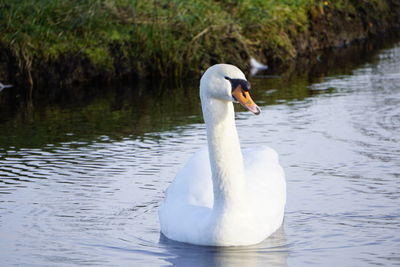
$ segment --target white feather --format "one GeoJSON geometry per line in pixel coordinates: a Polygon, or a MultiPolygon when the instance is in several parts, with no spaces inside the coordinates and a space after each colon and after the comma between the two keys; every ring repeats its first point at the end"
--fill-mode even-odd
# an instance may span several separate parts
{"type": "Polygon", "coordinates": [[[12,85],[6,85],[0,82],[0,93],[3,89],[8,88],[10,88],[14,86],[12,85]]]}
{"type": "Polygon", "coordinates": [[[251,72],[250,70],[252,77],[260,71],[268,69],[268,66],[264,64],[263,64],[255,59],[256,58],[251,57],[250,60],[251,72]]]}

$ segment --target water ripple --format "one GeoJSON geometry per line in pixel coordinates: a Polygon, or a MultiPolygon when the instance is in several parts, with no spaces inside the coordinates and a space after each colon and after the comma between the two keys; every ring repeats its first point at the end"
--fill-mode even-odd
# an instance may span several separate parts
{"type": "MultiPolygon", "coordinates": [[[[269,145],[276,149],[286,173],[288,184],[287,206],[284,224],[274,235],[258,245],[246,247],[222,248],[192,246],[169,240],[159,233],[157,209],[167,187],[175,175],[192,153],[206,144],[205,125],[195,123],[160,132],[154,131],[138,136],[126,136],[117,140],[102,134],[89,142],[75,141],[46,145],[41,148],[0,148],[0,249],[3,253],[2,261],[18,265],[79,265],[198,266],[279,266],[384,265],[398,264],[400,213],[399,205],[400,151],[399,143],[400,121],[400,46],[380,53],[377,62],[362,66],[349,75],[332,76],[319,83],[304,85],[311,90],[331,90],[322,94],[312,94],[306,99],[284,99],[275,105],[262,107],[262,112],[258,117],[246,112],[238,112],[237,126],[243,147],[269,145]]],[[[273,89],[266,87],[263,101],[269,103],[270,97],[279,92],[280,86],[274,85],[273,89]]]]}

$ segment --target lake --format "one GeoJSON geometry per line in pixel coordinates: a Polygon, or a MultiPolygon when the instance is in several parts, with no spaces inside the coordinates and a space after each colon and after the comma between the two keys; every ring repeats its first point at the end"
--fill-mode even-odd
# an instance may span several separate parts
{"type": "Polygon", "coordinates": [[[400,43],[387,45],[352,47],[315,56],[314,63],[303,69],[300,62],[288,75],[276,76],[267,73],[251,79],[254,100],[261,106],[262,112],[258,117],[236,105],[238,130],[243,148],[267,144],[277,151],[287,179],[287,204],[283,226],[272,236],[260,244],[247,247],[216,248],[194,246],[171,241],[160,235],[157,209],[169,184],[190,155],[207,143],[198,96],[198,76],[185,85],[139,83],[131,85],[44,90],[36,88],[33,99],[26,99],[18,88],[5,89],[0,95],[0,259],[1,266],[70,266],[75,265],[120,266],[345,266],[400,265],[400,43]]]}

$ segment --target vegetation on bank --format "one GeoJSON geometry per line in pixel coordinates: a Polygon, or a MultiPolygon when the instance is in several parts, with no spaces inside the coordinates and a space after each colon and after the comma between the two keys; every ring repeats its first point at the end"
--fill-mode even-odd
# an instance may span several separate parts
{"type": "Polygon", "coordinates": [[[252,55],[265,62],[278,65],[303,53],[329,46],[340,45],[398,25],[400,5],[396,0],[269,0],[195,0],[191,1],[173,0],[26,0],[15,1],[0,0],[0,76],[8,75],[5,80],[17,81],[21,79],[30,84],[42,80],[67,83],[96,79],[111,79],[129,76],[180,77],[196,73],[217,62],[230,62],[243,68],[247,68],[248,58],[252,55]]]}

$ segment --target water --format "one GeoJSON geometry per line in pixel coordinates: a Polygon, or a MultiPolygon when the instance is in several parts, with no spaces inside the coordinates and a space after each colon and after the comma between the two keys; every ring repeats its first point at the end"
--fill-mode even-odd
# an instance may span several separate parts
{"type": "MultiPolygon", "coordinates": [[[[284,223],[281,229],[261,244],[249,247],[227,248],[200,247],[182,244],[165,239],[159,233],[157,210],[165,189],[190,155],[205,144],[206,140],[195,84],[183,90],[166,85],[164,89],[143,85],[105,90],[96,88],[84,91],[53,92],[49,95],[25,102],[19,94],[5,93],[1,95],[0,143],[0,261],[2,266],[20,265],[35,266],[91,265],[100,266],[341,266],[400,265],[400,44],[390,48],[359,52],[343,61],[338,58],[336,68],[324,63],[308,73],[285,77],[252,79],[254,98],[262,107],[261,115],[255,116],[237,106],[237,124],[243,148],[265,143],[276,149],[287,176],[287,204],[284,223]]],[[[333,60],[327,55],[321,60],[333,60]]]]}

